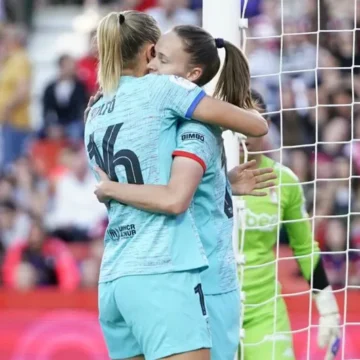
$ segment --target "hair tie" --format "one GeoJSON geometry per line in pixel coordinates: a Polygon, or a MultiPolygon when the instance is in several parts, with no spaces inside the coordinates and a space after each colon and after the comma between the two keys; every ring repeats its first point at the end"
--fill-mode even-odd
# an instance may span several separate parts
{"type": "Polygon", "coordinates": [[[121,12],[119,15],[119,24],[122,25],[125,21],[125,17],[121,12]]]}
{"type": "Polygon", "coordinates": [[[225,43],[224,39],[220,38],[216,38],[215,41],[216,46],[218,49],[223,48],[225,47],[225,43]]]}

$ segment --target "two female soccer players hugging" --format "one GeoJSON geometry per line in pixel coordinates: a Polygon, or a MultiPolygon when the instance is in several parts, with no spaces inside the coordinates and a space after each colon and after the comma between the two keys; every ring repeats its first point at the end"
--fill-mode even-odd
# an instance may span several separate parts
{"type": "Polygon", "coordinates": [[[220,360],[233,359],[238,345],[240,306],[236,267],[232,246],[232,218],[231,188],[226,171],[220,126],[252,136],[263,136],[267,131],[267,123],[254,108],[249,91],[250,79],[248,65],[243,55],[236,47],[221,39],[216,40],[200,28],[180,26],[162,37],[154,20],[146,14],[131,11],[119,14],[111,13],[100,21],[97,33],[99,53],[99,82],[105,94],[91,109],[85,130],[85,138],[91,167],[102,177],[97,194],[108,205],[109,225],[104,239],[105,245],[99,283],[99,303],[100,321],[111,359],[159,359],[163,358],[195,360],[210,359],[220,360]],[[200,87],[212,79],[220,68],[218,47],[224,47],[226,51],[225,65],[216,90],[216,95],[230,103],[208,97],[200,87]],[[146,75],[149,69],[158,74],[146,75]]]}

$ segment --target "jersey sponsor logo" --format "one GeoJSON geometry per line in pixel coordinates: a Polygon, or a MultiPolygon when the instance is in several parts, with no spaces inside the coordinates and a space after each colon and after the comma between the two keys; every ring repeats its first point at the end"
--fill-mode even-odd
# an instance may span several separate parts
{"type": "Polygon", "coordinates": [[[108,229],[107,234],[112,241],[118,241],[127,239],[132,238],[135,234],[136,236],[136,229],[134,224],[127,224],[129,225],[124,225],[108,229]]]}
{"type": "Polygon", "coordinates": [[[169,77],[170,81],[171,81],[176,84],[188,90],[193,90],[196,86],[197,85],[193,83],[188,80],[178,76],[173,75],[169,77]]]}
{"type": "Polygon", "coordinates": [[[189,132],[182,134],[181,139],[182,141],[195,140],[196,140],[203,143],[205,139],[204,140],[204,135],[199,133],[193,132],[189,132]]]}
{"type": "MultiPolygon", "coordinates": [[[[253,212],[249,209],[246,209],[245,230],[254,230],[266,232],[272,232],[277,230],[278,224],[278,215],[271,215],[264,213],[257,214],[253,212]]],[[[239,214],[239,228],[242,229],[242,216],[243,215],[239,214]]]]}

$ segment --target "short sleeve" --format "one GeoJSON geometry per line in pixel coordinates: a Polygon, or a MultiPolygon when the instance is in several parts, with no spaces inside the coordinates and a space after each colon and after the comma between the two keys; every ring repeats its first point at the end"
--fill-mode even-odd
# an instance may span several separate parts
{"type": "Polygon", "coordinates": [[[204,168],[204,173],[214,160],[217,144],[217,139],[213,132],[206,126],[200,123],[193,121],[189,122],[183,122],[178,126],[177,137],[177,146],[173,153],[173,156],[179,156],[191,158],[199,163],[204,168]]]}
{"type": "Polygon", "coordinates": [[[200,102],[206,95],[205,91],[195,84],[183,78],[172,75],[149,75],[153,77],[153,85],[150,90],[153,104],[161,110],[168,110],[174,115],[182,118],[183,119],[191,119],[195,109],[200,102]]]}

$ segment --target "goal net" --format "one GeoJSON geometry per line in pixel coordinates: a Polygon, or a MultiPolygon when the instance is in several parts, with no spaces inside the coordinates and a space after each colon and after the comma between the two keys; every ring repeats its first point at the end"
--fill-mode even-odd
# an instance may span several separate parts
{"type": "MultiPolygon", "coordinates": [[[[337,359],[360,359],[360,189],[359,185],[360,165],[360,110],[358,97],[360,93],[360,39],[357,35],[357,24],[360,19],[360,3],[356,0],[268,0],[264,1],[244,0],[241,15],[249,20],[248,28],[243,31],[242,45],[248,57],[252,75],[252,85],[264,98],[267,105],[267,114],[271,119],[270,132],[264,143],[263,153],[292,170],[299,180],[303,189],[312,230],[313,239],[318,242],[326,271],[337,297],[341,316],[342,341],[337,359]]],[[[283,172],[279,172],[279,184],[272,196],[272,206],[277,206],[276,216],[254,212],[247,206],[248,198],[238,205],[238,223],[244,234],[239,244],[241,256],[245,249],[256,244],[246,244],[248,231],[271,232],[276,226],[277,240],[274,248],[275,260],[252,266],[248,266],[246,257],[239,263],[240,284],[244,273],[263,267],[274,270],[276,280],[272,296],[269,302],[275,319],[281,310],[276,300],[281,297],[286,301],[292,331],[278,334],[274,321],[272,334],[261,340],[245,345],[255,348],[264,341],[272,341],[274,345],[268,359],[276,359],[275,343],[279,338],[292,336],[296,359],[323,359],[326,352],[317,346],[318,313],[311,297],[312,278],[309,286],[300,273],[296,258],[290,248],[283,218],[283,172]]],[[[252,304],[245,293],[242,306],[243,313],[255,308],[260,304],[252,304]]],[[[247,336],[246,329],[240,339],[242,349],[247,336]]],[[[239,357],[245,358],[242,351],[239,357]]]]}

